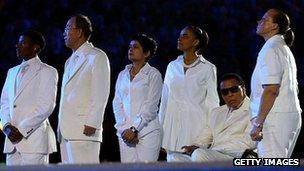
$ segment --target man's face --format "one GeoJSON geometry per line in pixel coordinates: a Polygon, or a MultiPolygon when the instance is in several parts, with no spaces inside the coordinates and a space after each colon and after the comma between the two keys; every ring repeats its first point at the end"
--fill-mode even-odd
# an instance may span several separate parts
{"type": "Polygon", "coordinates": [[[23,59],[26,60],[34,56],[35,56],[35,45],[31,42],[30,38],[29,38],[26,36],[21,35],[19,38],[19,42],[16,45],[16,54],[19,59],[23,59]]]}
{"type": "Polygon", "coordinates": [[[221,95],[228,107],[230,107],[234,109],[236,109],[239,107],[246,95],[245,94],[245,88],[241,86],[237,80],[233,79],[228,79],[230,80],[225,80],[221,82],[220,87],[221,95]]]}
{"type": "Polygon", "coordinates": [[[67,47],[72,49],[76,46],[79,39],[80,32],[79,34],[80,29],[76,27],[76,21],[75,17],[71,17],[73,18],[69,19],[66,25],[63,35],[64,36],[65,44],[67,47]]]}

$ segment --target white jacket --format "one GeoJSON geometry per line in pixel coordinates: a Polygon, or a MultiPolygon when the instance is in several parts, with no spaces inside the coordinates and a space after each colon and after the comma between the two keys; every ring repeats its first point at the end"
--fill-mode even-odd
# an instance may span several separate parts
{"type": "Polygon", "coordinates": [[[15,84],[20,65],[14,67],[9,70],[7,76],[1,95],[1,108],[0,112],[2,125],[5,125],[9,123],[18,128],[21,133],[24,137],[19,143],[13,144],[7,137],[5,140],[4,153],[12,152],[16,148],[19,152],[26,153],[51,153],[56,151],[56,142],[55,135],[49,123],[48,118],[54,109],[57,89],[58,75],[56,69],[46,64],[41,62],[39,58],[35,57],[27,61],[29,64],[29,68],[25,73],[20,86],[15,93],[15,84]]]}
{"type": "Polygon", "coordinates": [[[250,101],[248,97],[246,97],[241,107],[240,108],[229,113],[229,109],[227,105],[220,106],[214,109],[209,116],[208,123],[207,125],[201,133],[196,139],[194,145],[198,146],[202,148],[208,148],[230,155],[234,157],[241,157],[243,153],[246,149],[253,149],[256,147],[255,142],[251,140],[250,133],[252,126],[250,120],[249,105],[250,101]]]}
{"type": "Polygon", "coordinates": [[[102,141],[102,124],[104,116],[105,107],[106,107],[110,89],[110,67],[107,55],[101,50],[92,46],[92,44],[86,42],[75,51],[73,55],[78,55],[79,58],[69,78],[68,77],[68,72],[70,68],[71,57],[66,61],[64,74],[62,82],[59,115],[58,131],[62,136],[64,138],[68,140],[81,140],[102,141]],[[94,135],[90,136],[83,135],[84,125],[88,125],[97,129],[94,135]]]}

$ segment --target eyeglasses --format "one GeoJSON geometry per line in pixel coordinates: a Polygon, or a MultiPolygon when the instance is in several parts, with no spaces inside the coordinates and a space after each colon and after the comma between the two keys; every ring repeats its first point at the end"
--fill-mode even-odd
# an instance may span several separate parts
{"type": "Polygon", "coordinates": [[[220,91],[223,96],[225,96],[229,94],[229,92],[234,93],[236,93],[240,91],[241,87],[241,85],[236,85],[238,86],[229,87],[231,88],[221,89],[220,91]]]}
{"type": "Polygon", "coordinates": [[[64,32],[67,32],[73,29],[79,29],[75,27],[66,27],[64,30],[64,32]]]}

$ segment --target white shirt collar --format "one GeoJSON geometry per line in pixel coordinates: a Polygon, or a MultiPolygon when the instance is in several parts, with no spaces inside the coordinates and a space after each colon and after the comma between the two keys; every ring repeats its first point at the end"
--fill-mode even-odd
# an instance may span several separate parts
{"type": "Polygon", "coordinates": [[[230,114],[232,112],[235,111],[248,111],[249,110],[249,106],[250,100],[248,96],[246,96],[242,102],[241,106],[237,109],[234,110],[230,108],[226,105],[230,114]]]}
{"type": "MultiPolygon", "coordinates": [[[[198,56],[199,60],[203,63],[207,62],[206,61],[206,60],[201,54],[199,55],[198,56]]],[[[180,62],[183,62],[183,57],[184,59],[183,55],[180,55],[177,57],[180,62]]]]}
{"type": "Polygon", "coordinates": [[[274,43],[278,42],[283,43],[285,43],[283,35],[279,34],[278,34],[276,35],[275,35],[270,38],[265,42],[265,46],[269,46],[273,44],[274,43]]]}
{"type": "Polygon", "coordinates": [[[37,56],[34,57],[26,61],[24,59],[20,65],[21,66],[25,66],[26,65],[30,66],[34,64],[39,61],[40,61],[39,57],[37,56]]]}
{"type": "Polygon", "coordinates": [[[74,55],[78,56],[82,56],[82,55],[86,50],[88,46],[93,45],[87,41],[83,43],[72,55],[73,56],[74,55]]]}
{"type": "MultiPolygon", "coordinates": [[[[140,69],[139,73],[142,72],[148,71],[147,70],[149,67],[150,69],[150,66],[148,62],[146,62],[146,64],[140,69]]],[[[127,64],[129,65],[126,65],[125,69],[129,71],[132,67],[132,64],[127,64]]]]}

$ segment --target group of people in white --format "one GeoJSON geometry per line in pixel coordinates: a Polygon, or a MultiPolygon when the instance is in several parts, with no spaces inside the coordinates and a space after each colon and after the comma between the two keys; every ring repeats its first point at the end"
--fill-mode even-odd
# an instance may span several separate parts
{"type": "MultiPolygon", "coordinates": [[[[268,158],[276,157],[283,158],[290,157],[301,128],[301,109],[299,103],[295,60],[288,46],[292,45],[294,38],[288,15],[277,9],[269,9],[258,23],[256,33],[265,39],[265,43],[259,54],[251,81],[251,96],[247,98],[245,84],[239,75],[232,73],[226,74],[220,79],[219,91],[226,105],[219,106],[216,67],[202,56],[208,42],[208,34],[203,30],[195,26],[187,26],[181,32],[177,42],[177,49],[184,53],[168,64],[164,80],[157,69],[149,65],[148,61],[156,53],[157,43],[145,34],[134,35],[129,43],[128,58],[132,62],[119,73],[115,87],[115,95],[112,103],[116,122],[115,126],[119,143],[121,162],[153,162],[157,161],[160,150],[167,152],[167,162],[213,161],[230,160],[237,157],[243,157],[246,150],[257,150],[258,156],[268,158]]],[[[62,164],[99,163],[100,144],[102,140],[102,123],[110,89],[110,67],[108,58],[105,53],[88,42],[92,32],[91,21],[85,15],[74,15],[68,20],[64,33],[65,45],[74,52],[66,62],[61,87],[61,93],[58,120],[57,139],[59,141],[62,164]]],[[[21,34],[16,47],[17,56],[24,61],[9,70],[1,95],[0,117],[6,137],[4,147],[7,165],[49,164],[49,154],[56,151],[56,138],[48,120],[55,107],[58,77],[56,69],[40,61],[38,54],[44,49],[45,41],[41,33],[31,30],[21,34]]]]}

